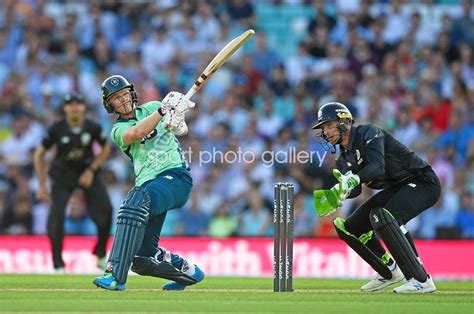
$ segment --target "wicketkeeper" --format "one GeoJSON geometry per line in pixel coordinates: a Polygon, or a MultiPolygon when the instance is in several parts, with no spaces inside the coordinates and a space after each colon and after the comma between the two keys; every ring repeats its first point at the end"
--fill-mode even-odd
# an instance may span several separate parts
{"type": "Polygon", "coordinates": [[[357,197],[361,192],[361,183],[370,188],[381,190],[356,209],[346,220],[337,217],[333,222],[339,236],[377,272],[376,276],[368,283],[361,287],[362,291],[376,291],[406,279],[405,283],[393,290],[397,293],[419,293],[434,292],[436,288],[432,279],[425,270],[416,250],[412,236],[405,227],[406,223],[437,202],[440,196],[441,188],[438,178],[429,165],[412,151],[390,135],[386,130],[370,124],[355,126],[351,112],[341,103],[333,102],[323,105],[318,111],[317,122],[314,126],[318,139],[325,149],[334,153],[338,144],[340,151],[333,174],[339,182],[329,190],[314,190],[314,206],[320,217],[331,214],[341,207],[345,199],[357,197]],[[379,237],[383,240],[391,254],[391,257],[380,244],[379,237]]]}
{"type": "Polygon", "coordinates": [[[187,286],[201,281],[204,277],[203,271],[196,265],[190,263],[181,257],[157,246],[161,231],[168,210],[181,207],[188,201],[193,184],[188,165],[181,151],[180,145],[176,137],[187,134],[184,113],[196,105],[179,92],[170,92],[162,102],[153,101],[137,106],[138,97],[133,85],[120,75],[113,75],[105,80],[102,84],[103,105],[107,112],[118,114],[118,119],[111,130],[111,138],[130,159],[133,165],[136,178],[135,187],[129,191],[118,212],[116,231],[105,274],[94,279],[94,285],[109,290],[124,290],[129,269],[138,274],[163,278],[172,280],[163,286],[163,290],[183,290],[187,286]]]}

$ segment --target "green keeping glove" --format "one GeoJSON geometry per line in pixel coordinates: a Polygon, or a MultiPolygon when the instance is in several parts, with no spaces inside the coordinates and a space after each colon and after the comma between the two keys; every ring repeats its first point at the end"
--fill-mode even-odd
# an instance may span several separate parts
{"type": "Polygon", "coordinates": [[[333,169],[333,174],[336,179],[337,179],[339,186],[339,193],[340,191],[342,201],[344,201],[349,195],[353,188],[354,188],[360,184],[360,179],[358,175],[354,174],[350,171],[343,175],[338,169],[333,169]]]}
{"type": "Polygon", "coordinates": [[[316,211],[319,216],[327,216],[333,213],[342,206],[342,202],[340,200],[340,194],[338,190],[334,187],[329,190],[316,190],[313,192],[314,200],[314,207],[316,211]]]}

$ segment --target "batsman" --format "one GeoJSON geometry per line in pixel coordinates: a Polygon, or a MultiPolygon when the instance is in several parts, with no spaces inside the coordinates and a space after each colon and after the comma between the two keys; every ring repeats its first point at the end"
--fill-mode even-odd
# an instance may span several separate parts
{"type": "Polygon", "coordinates": [[[196,265],[158,246],[161,231],[168,211],[183,206],[189,198],[193,184],[188,165],[182,153],[177,137],[188,133],[184,113],[196,105],[179,92],[170,92],[161,102],[153,101],[138,106],[138,97],[133,85],[121,75],[114,75],[107,78],[102,84],[102,103],[107,112],[117,114],[119,119],[114,123],[111,133],[112,141],[131,159],[136,177],[135,187],[131,189],[120,207],[117,218],[117,226],[113,243],[104,275],[94,279],[93,283],[98,287],[110,290],[124,290],[129,269],[140,275],[157,277],[172,280],[163,286],[163,290],[183,290],[187,286],[200,282],[204,277],[203,271],[196,265]]]}
{"type": "Polygon", "coordinates": [[[334,153],[339,144],[339,155],[336,160],[336,168],[332,171],[338,182],[331,190],[314,190],[314,206],[319,216],[327,216],[339,209],[347,198],[357,197],[361,192],[362,183],[372,189],[382,190],[361,205],[346,219],[336,218],[333,222],[339,238],[344,241],[370,265],[377,273],[371,281],[361,287],[362,291],[373,292],[405,280],[402,285],[392,290],[396,293],[423,293],[434,292],[436,288],[432,279],[423,266],[414,244],[413,238],[405,227],[406,223],[437,202],[440,196],[441,189],[439,181],[431,166],[383,129],[371,124],[355,126],[352,114],[344,104],[332,102],[319,107],[317,121],[313,128],[319,141],[325,149],[334,153]],[[379,238],[383,240],[391,255],[381,245],[379,238]]]}

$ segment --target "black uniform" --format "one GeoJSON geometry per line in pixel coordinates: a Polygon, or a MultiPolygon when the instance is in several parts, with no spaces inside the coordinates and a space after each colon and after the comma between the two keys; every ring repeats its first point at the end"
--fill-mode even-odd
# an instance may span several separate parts
{"type": "MultiPolygon", "coordinates": [[[[100,126],[96,123],[88,119],[84,119],[82,128],[71,128],[65,118],[50,126],[46,136],[41,144],[47,149],[54,145],[57,149],[56,155],[49,170],[49,174],[52,180],[52,205],[48,219],[48,235],[52,245],[54,268],[65,267],[61,256],[64,234],[64,224],[65,208],[74,189],[79,187],[78,183],[80,175],[90,166],[94,159],[92,146],[95,141],[102,145],[106,144],[106,138],[100,126]]],[[[92,185],[84,191],[90,216],[97,226],[98,232],[98,240],[93,253],[100,257],[104,257],[106,253],[106,245],[110,231],[112,216],[112,207],[105,187],[102,181],[98,170],[94,175],[94,179],[92,185]]]]}
{"type": "MultiPolygon", "coordinates": [[[[403,225],[426,209],[434,205],[440,197],[441,187],[436,175],[429,165],[412,151],[393,137],[384,129],[369,124],[351,127],[349,142],[347,148],[341,148],[341,152],[336,161],[336,166],[343,174],[350,170],[355,174],[359,175],[361,184],[365,183],[370,188],[382,190],[357,208],[345,221],[345,228],[357,237],[373,229],[369,220],[369,214],[372,209],[379,207],[385,208],[403,225]]],[[[362,190],[360,185],[351,192],[349,199],[358,196],[362,190]]]]}

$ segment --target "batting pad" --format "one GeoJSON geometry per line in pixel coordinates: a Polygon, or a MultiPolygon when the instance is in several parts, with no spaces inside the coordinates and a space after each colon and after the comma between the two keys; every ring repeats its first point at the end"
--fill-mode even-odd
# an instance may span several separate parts
{"type": "Polygon", "coordinates": [[[379,274],[386,279],[392,279],[392,273],[386,264],[383,263],[381,259],[374,254],[365,244],[371,237],[365,239],[365,242],[355,236],[347,231],[344,226],[344,219],[340,218],[336,218],[333,222],[339,238],[345,242],[379,274]]]}
{"type": "Polygon", "coordinates": [[[195,284],[197,282],[195,279],[174,267],[171,263],[164,261],[159,262],[153,257],[148,257],[136,256],[133,260],[133,264],[131,270],[136,273],[140,275],[146,276],[150,276],[162,278],[174,281],[180,284],[187,286],[195,284]]]}
{"type": "Polygon", "coordinates": [[[116,230],[113,245],[110,254],[108,268],[111,266],[112,273],[119,283],[125,283],[130,266],[134,257],[142,243],[146,226],[148,221],[151,204],[151,199],[149,193],[146,189],[138,187],[134,187],[128,194],[126,198],[123,202],[118,213],[116,230]]]}
{"type": "Polygon", "coordinates": [[[398,223],[394,218],[389,211],[383,208],[376,208],[371,210],[369,217],[372,226],[378,235],[384,242],[395,260],[399,264],[400,268],[407,279],[414,278],[420,282],[424,282],[427,280],[427,276],[414,251],[401,229],[398,223]]]}

